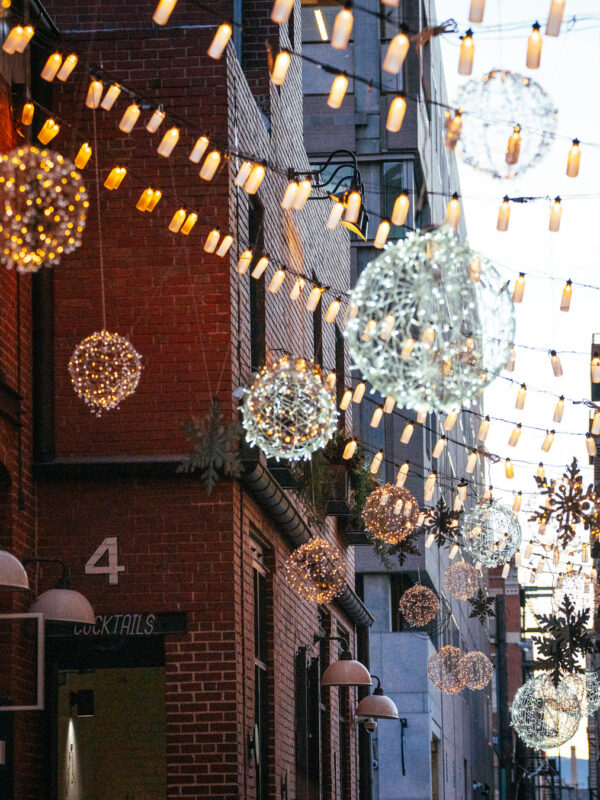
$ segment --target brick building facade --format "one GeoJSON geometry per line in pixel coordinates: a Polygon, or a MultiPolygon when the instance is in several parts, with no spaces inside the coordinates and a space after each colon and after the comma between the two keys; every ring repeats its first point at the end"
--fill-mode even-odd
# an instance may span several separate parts
{"type": "MultiPolygon", "coordinates": [[[[256,367],[284,352],[320,360],[328,371],[337,364],[343,382],[345,364],[335,326],[322,322],[322,302],[313,316],[288,295],[295,272],[342,291],[350,284],[350,251],[346,231],[327,232],[323,204],[309,202],[302,212],[280,209],[288,168],[309,169],[302,139],[301,61],[295,59],[283,87],[269,85],[265,30],[273,48],[299,37],[300,19],[280,28],[267,22],[271,2],[244,3],[243,36],[237,30],[223,58],[214,62],[205,53],[219,22],[240,13],[237,4],[219,3],[213,11],[182,0],[165,29],[152,24],[153,1],[134,4],[46,3],[52,24],[32,50],[32,75],[52,50],[79,52],[81,63],[95,64],[104,82],[114,81],[145,98],[141,119],[130,135],[120,132],[118,122],[131,99],[124,90],[111,111],[90,111],[84,103],[90,76],[79,67],[67,83],[35,84],[38,98],[63,125],[51,147],[72,158],[85,140],[98,154],[100,205],[98,209],[93,159],[83,173],[91,204],[82,246],[52,271],[44,269],[33,278],[2,271],[2,461],[6,475],[1,546],[20,557],[28,554],[64,560],[74,585],[92,602],[98,625],[59,631],[47,624],[46,707],[43,712],[14,713],[9,762],[1,769],[14,799],[117,797],[309,798],[358,796],[358,732],[353,720],[356,690],[319,689],[319,671],[339,654],[334,642],[313,643],[318,634],[347,637],[355,654],[372,619],[353,590],[354,560],[332,518],[316,526],[300,498],[281,490],[263,456],[245,449],[241,480],[222,480],[208,497],[197,475],[175,472],[190,448],[181,427],[192,415],[203,416],[216,398],[228,420],[237,417],[237,392],[256,367]],[[105,277],[106,329],[128,336],[145,361],[139,388],[116,410],[96,419],[72,391],[66,364],[76,344],[102,325],[101,253],[105,277]],[[347,585],[339,600],[323,608],[298,599],[285,580],[282,566],[293,548],[318,531],[338,546],[347,559],[347,585]],[[232,183],[242,159],[231,154],[210,183],[201,180],[188,155],[199,133],[207,135],[216,147],[273,165],[254,199],[232,183]],[[274,267],[259,280],[236,273],[237,258],[248,245],[288,267],[287,282],[277,296],[265,291],[274,267]],[[144,123],[160,103],[180,128],[180,141],[169,159],[159,157],[155,149],[170,120],[152,137],[144,123]],[[203,251],[204,238],[215,224],[235,237],[226,259],[203,251]],[[168,233],[170,218],[181,205],[202,215],[190,237],[168,233]],[[136,202],[147,185],[163,190],[163,198],[151,215],[135,211],[136,202]],[[94,719],[75,715],[72,704],[80,691],[94,691],[94,719]],[[101,184],[115,165],[128,168],[120,189],[109,193],[101,184]],[[95,551],[108,558],[107,539],[113,549],[105,572],[90,571],[95,551]],[[15,332],[17,308],[22,317],[20,345],[15,332]],[[19,346],[22,378],[15,372],[19,346]]],[[[35,595],[53,585],[59,567],[41,565],[29,569],[35,595]]],[[[10,675],[15,682],[33,666],[11,659],[10,675]]],[[[45,118],[37,108],[34,133],[45,118]]]]}

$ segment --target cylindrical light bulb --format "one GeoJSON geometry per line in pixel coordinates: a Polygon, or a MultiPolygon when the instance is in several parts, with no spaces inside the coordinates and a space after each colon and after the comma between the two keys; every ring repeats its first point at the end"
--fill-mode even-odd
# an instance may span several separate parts
{"type": "Polygon", "coordinates": [[[395,200],[391,217],[391,221],[394,225],[401,226],[405,225],[409,209],[409,199],[407,193],[401,193],[395,200]]]}
{"type": "Polygon", "coordinates": [[[569,151],[566,171],[567,177],[576,177],[579,173],[581,151],[580,150],[580,143],[578,139],[573,139],[572,146],[569,151]]]}
{"type": "Polygon", "coordinates": [[[514,501],[513,499],[512,509],[514,513],[519,513],[522,503],[522,493],[520,490],[515,496],[514,501]]]}
{"type": "Polygon", "coordinates": [[[185,235],[189,235],[189,234],[198,220],[198,214],[194,212],[188,213],[188,215],[182,227],[180,232],[185,235]]]}
{"type": "Polygon", "coordinates": [[[472,450],[467,459],[466,467],[465,468],[465,473],[472,474],[474,470],[477,463],[477,450],[472,450]]]}
{"type": "Polygon", "coordinates": [[[562,419],[564,411],[564,396],[561,395],[558,400],[556,404],[553,417],[553,421],[560,423],[562,419]]]}
{"type": "Polygon", "coordinates": [[[38,138],[43,145],[47,144],[58,134],[60,127],[52,118],[48,118],[41,129],[38,134],[38,138]]]}
{"type": "Polygon", "coordinates": [[[119,85],[114,82],[108,89],[104,97],[101,102],[100,106],[105,110],[110,111],[117,99],[121,92],[121,89],[119,85]]]}
{"type": "Polygon", "coordinates": [[[505,233],[508,229],[510,213],[509,197],[505,195],[503,199],[502,203],[499,209],[497,223],[497,230],[505,233]]]}
{"type": "Polygon", "coordinates": [[[531,69],[535,69],[540,66],[542,45],[542,37],[540,31],[540,24],[537,22],[532,25],[532,30],[528,39],[526,61],[527,68],[531,69]]]}
{"type": "Polygon", "coordinates": [[[363,382],[359,382],[355,388],[352,397],[352,401],[359,405],[363,398],[366,388],[366,384],[363,382]]]}
{"type": "Polygon", "coordinates": [[[289,295],[292,300],[297,300],[303,291],[305,286],[305,281],[303,277],[298,277],[295,282],[289,295]]]}
{"type": "Polygon", "coordinates": [[[48,82],[52,82],[56,76],[62,64],[62,57],[60,53],[56,52],[49,56],[41,72],[41,78],[48,82]]]}
{"type": "Polygon", "coordinates": [[[200,136],[197,140],[193,148],[188,157],[191,162],[195,163],[199,163],[203,156],[209,144],[209,139],[204,136],[200,136]]]}
{"type": "Polygon", "coordinates": [[[218,28],[207,52],[210,57],[216,60],[220,59],[232,35],[232,26],[228,23],[222,23],[218,28]]]}
{"type": "Polygon", "coordinates": [[[460,37],[461,41],[459,57],[458,73],[462,75],[471,75],[473,67],[474,50],[473,33],[471,29],[468,29],[464,36],[460,37]]]}
{"type": "Polygon", "coordinates": [[[310,195],[312,188],[312,183],[310,179],[306,178],[299,182],[297,191],[292,202],[292,207],[296,210],[302,210],[304,207],[310,195]]]}
{"type": "Polygon", "coordinates": [[[446,224],[457,230],[458,228],[460,216],[460,204],[457,193],[454,193],[447,206],[446,213],[446,224]]]}
{"type": "Polygon", "coordinates": [[[299,188],[297,181],[292,180],[288,185],[285,191],[283,198],[281,202],[281,208],[287,210],[291,208],[299,188]]]}
{"type": "Polygon", "coordinates": [[[344,74],[339,74],[334,79],[331,86],[327,102],[328,106],[333,109],[339,109],[342,103],[348,87],[348,79],[344,74]]]}
{"type": "Polygon", "coordinates": [[[514,372],[516,361],[516,349],[512,346],[510,350],[509,358],[506,365],[505,364],[505,369],[510,372],[514,372]]]}
{"type": "Polygon", "coordinates": [[[67,80],[71,74],[78,62],[78,56],[73,53],[67,56],[64,60],[56,76],[58,80],[63,82],[67,80]]]}
{"type": "Polygon", "coordinates": [[[160,200],[162,196],[162,192],[159,190],[153,190],[152,197],[148,203],[146,211],[152,212],[160,200]]]}
{"type": "Polygon", "coordinates": [[[166,24],[178,0],[159,0],[158,4],[155,10],[152,18],[155,23],[162,26],[166,24]]]}
{"type": "Polygon", "coordinates": [[[395,133],[400,131],[404,118],[406,110],[406,101],[402,95],[397,95],[392,101],[389,108],[386,123],[386,129],[391,132],[395,133]]]}
{"type": "Polygon", "coordinates": [[[432,455],[433,458],[440,458],[446,446],[447,440],[445,435],[439,438],[433,450],[432,455]]]}
{"type": "Polygon", "coordinates": [[[208,181],[213,178],[221,162],[221,155],[219,151],[213,149],[206,157],[199,172],[199,176],[203,179],[208,181]]]}
{"type": "Polygon", "coordinates": [[[591,381],[595,384],[600,383],[600,358],[597,353],[594,353],[593,357],[592,357],[590,370],[591,376],[591,381]]]}
{"type": "Polygon", "coordinates": [[[445,418],[443,426],[444,430],[449,431],[453,429],[458,417],[458,411],[450,411],[445,418]]]}
{"type": "Polygon", "coordinates": [[[275,85],[279,86],[284,83],[291,61],[290,53],[286,50],[281,50],[277,55],[274,61],[270,76],[271,82],[275,85]]]}
{"type": "Polygon", "coordinates": [[[238,274],[245,274],[252,261],[253,255],[251,250],[245,250],[241,255],[238,261],[237,270],[238,274]]]}
{"type": "Polygon", "coordinates": [[[538,467],[536,471],[536,477],[540,478],[542,481],[545,477],[545,471],[544,466],[542,462],[539,462],[538,467]]]}
{"type": "Polygon", "coordinates": [[[385,399],[383,406],[384,413],[388,414],[392,413],[396,403],[395,397],[388,395],[385,399]]]}
{"type": "Polygon", "coordinates": [[[346,208],[344,218],[347,222],[355,223],[358,221],[362,200],[360,192],[355,189],[348,194],[346,201],[346,208]]]}
{"type": "Polygon", "coordinates": [[[424,487],[424,499],[428,501],[432,498],[437,478],[436,472],[430,472],[425,482],[424,487]]]}
{"type": "Polygon", "coordinates": [[[153,196],[153,188],[149,187],[142,192],[136,204],[136,209],[142,212],[146,211],[151,200],[153,196]]]}
{"type": "Polygon", "coordinates": [[[27,126],[31,124],[33,120],[34,114],[34,103],[27,101],[23,106],[21,114],[21,123],[27,126]]]}
{"type": "Polygon", "coordinates": [[[593,418],[592,423],[590,430],[592,434],[596,436],[600,435],[600,411],[596,411],[593,418]]]}
{"type": "Polygon", "coordinates": [[[352,30],[353,24],[353,15],[351,9],[347,7],[341,9],[336,16],[330,42],[333,49],[345,49],[348,44],[352,30]]]}
{"type": "Polygon", "coordinates": [[[370,466],[370,474],[377,474],[383,460],[383,451],[381,450],[374,455],[372,462],[370,466]]]}
{"type": "Polygon", "coordinates": [[[240,167],[234,179],[234,185],[242,187],[245,183],[251,171],[253,166],[252,162],[248,161],[244,161],[240,167]]]}
{"type": "Polygon", "coordinates": [[[125,111],[118,126],[120,130],[127,133],[131,132],[140,115],[140,107],[135,103],[131,103],[125,111]]]}
{"type": "Polygon", "coordinates": [[[324,291],[323,287],[314,286],[311,291],[307,300],[306,306],[306,310],[310,312],[314,312],[315,311],[320,300],[323,292],[324,291]]]}
{"type": "Polygon", "coordinates": [[[590,433],[586,433],[586,445],[587,451],[590,457],[596,456],[597,452],[596,443],[594,438],[590,433]]]}
{"type": "Polygon", "coordinates": [[[264,166],[259,164],[255,164],[252,169],[244,185],[244,190],[249,194],[255,194],[260,186],[265,176],[266,171],[264,166]]]}
{"type": "Polygon", "coordinates": [[[345,446],[344,450],[342,454],[342,459],[347,460],[351,459],[354,455],[356,451],[357,447],[357,442],[355,439],[351,439],[345,446]]]}
{"type": "Polygon", "coordinates": [[[431,325],[426,327],[422,335],[422,342],[424,346],[424,349],[429,350],[433,345],[435,338],[435,329],[431,325]]]}
{"type": "Polygon", "coordinates": [[[92,154],[92,149],[89,144],[86,142],[81,145],[81,146],[74,160],[74,163],[78,170],[84,169],[88,162],[92,154]]]}
{"type": "Polygon", "coordinates": [[[541,447],[542,451],[547,452],[549,451],[551,447],[554,440],[555,432],[554,430],[550,430],[546,435],[543,442],[541,447]]]}
{"type": "Polygon", "coordinates": [[[565,0],[552,0],[549,13],[547,20],[545,33],[549,36],[557,36],[559,35],[563,17],[565,5],[565,0]]]}
{"type": "Polygon", "coordinates": [[[218,245],[220,238],[220,228],[215,226],[208,234],[205,241],[203,248],[205,252],[210,253],[214,253],[218,245]]]}
{"type": "Polygon", "coordinates": [[[370,427],[374,428],[378,427],[383,417],[383,407],[379,405],[374,411],[370,423],[370,427]]]}
{"type": "Polygon", "coordinates": [[[513,479],[514,477],[514,468],[510,458],[506,458],[505,463],[505,475],[507,479],[513,479]]]}
{"type": "Polygon", "coordinates": [[[400,441],[403,444],[408,444],[413,434],[414,430],[414,423],[410,422],[406,424],[406,425],[401,436],[400,441]]]}
{"type": "Polygon", "coordinates": [[[408,36],[404,31],[401,31],[393,37],[388,46],[382,65],[383,70],[392,74],[399,74],[409,49],[410,43],[408,36]]]}
{"type": "Polygon", "coordinates": [[[508,445],[512,447],[516,447],[520,438],[522,430],[522,424],[518,423],[513,430],[512,430],[508,440],[508,445]]]}
{"type": "Polygon", "coordinates": [[[274,2],[271,14],[271,20],[278,24],[285,24],[287,23],[294,6],[294,0],[274,0],[274,2]]]}
{"type": "Polygon", "coordinates": [[[228,234],[224,236],[216,251],[216,255],[222,258],[227,254],[233,242],[233,235],[228,234]]]}
{"type": "Polygon", "coordinates": [[[486,415],[484,419],[481,422],[478,430],[477,437],[478,440],[484,442],[486,439],[489,431],[490,425],[490,417],[486,415]]]}
{"type": "Polygon", "coordinates": [[[273,275],[269,284],[267,288],[270,293],[276,294],[279,290],[285,279],[286,273],[284,269],[278,269],[273,275]]]}
{"type": "Polygon", "coordinates": [[[23,39],[24,35],[23,27],[20,25],[16,25],[11,29],[2,46],[3,51],[10,55],[15,53],[18,43],[23,39]]]}
{"type": "Polygon", "coordinates": [[[558,232],[560,227],[561,215],[561,201],[560,197],[556,197],[551,207],[549,222],[549,230],[553,232],[558,232]]]}
{"type": "Polygon", "coordinates": [[[337,227],[341,219],[344,212],[344,206],[342,202],[336,201],[331,208],[326,224],[326,228],[330,230],[335,230],[337,227]]]}
{"type": "Polygon", "coordinates": [[[521,130],[520,125],[515,125],[512,133],[509,138],[505,155],[505,162],[509,165],[515,165],[518,161],[520,153],[521,141],[520,129],[521,130]]]}
{"type": "Polygon", "coordinates": [[[526,396],[526,384],[521,384],[516,397],[515,407],[520,410],[524,407],[526,396]]]}
{"type": "Polygon", "coordinates": [[[563,375],[563,372],[561,363],[560,358],[555,350],[550,351],[551,364],[553,371],[554,376],[559,377],[563,375]]]}
{"type": "Polygon", "coordinates": [[[409,462],[405,461],[400,468],[397,477],[396,482],[396,486],[400,487],[404,486],[409,470],[409,462]]]}
{"type": "Polygon", "coordinates": [[[329,323],[333,323],[337,316],[341,306],[341,299],[337,298],[332,301],[328,308],[324,317],[325,321],[329,323]]]}
{"type": "Polygon", "coordinates": [[[171,154],[179,139],[180,133],[178,127],[173,127],[166,131],[157,149],[158,154],[164,157],[169,157],[171,154]]]}
{"type": "Polygon", "coordinates": [[[482,23],[485,7],[485,0],[471,0],[470,10],[469,15],[469,21],[475,23],[482,23]]]}
{"type": "Polygon", "coordinates": [[[409,338],[404,341],[403,346],[401,352],[401,360],[407,360],[409,359],[414,348],[415,342],[414,338],[409,338]]]}
{"type": "Polygon", "coordinates": [[[252,278],[258,279],[262,276],[266,269],[269,263],[269,259],[263,255],[258,261],[256,265],[251,274],[252,278]]]}
{"type": "Polygon", "coordinates": [[[387,220],[382,220],[379,225],[374,241],[373,246],[378,249],[383,249],[387,240],[390,230],[390,222],[387,220]]]}
{"type": "Polygon", "coordinates": [[[512,295],[512,299],[513,303],[521,303],[523,299],[525,288],[525,274],[521,272],[516,280],[512,295]]]}
{"type": "Polygon", "coordinates": [[[570,308],[571,299],[572,295],[572,283],[570,279],[566,282],[561,298],[560,311],[568,312],[570,308]]]}
{"type": "Polygon", "coordinates": [[[452,116],[449,110],[446,114],[445,128],[446,126],[445,145],[448,149],[455,150],[458,142],[459,141],[462,128],[462,111],[457,109],[452,116]]]}
{"type": "Polygon", "coordinates": [[[177,234],[180,230],[182,225],[186,218],[187,214],[185,208],[180,208],[174,214],[168,227],[169,231],[177,234]]]}
{"type": "Polygon", "coordinates": [[[427,420],[428,412],[426,411],[418,411],[416,417],[416,422],[419,424],[424,425],[427,420]]]}
{"type": "Polygon", "coordinates": [[[353,394],[351,389],[346,389],[344,393],[340,402],[339,405],[340,410],[345,411],[349,406],[352,400],[353,394]]]}
{"type": "Polygon", "coordinates": [[[89,109],[95,109],[99,107],[101,101],[103,90],[103,85],[101,81],[94,79],[91,82],[88,88],[85,104],[89,109]]]}
{"type": "Polygon", "coordinates": [[[146,130],[151,133],[155,133],[163,122],[165,118],[165,112],[161,109],[155,109],[146,126],[146,130]]]}

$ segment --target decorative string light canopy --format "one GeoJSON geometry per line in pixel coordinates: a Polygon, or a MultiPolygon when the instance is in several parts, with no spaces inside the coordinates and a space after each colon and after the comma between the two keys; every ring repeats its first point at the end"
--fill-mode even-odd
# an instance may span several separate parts
{"type": "MultiPolygon", "coordinates": [[[[547,676],[539,676],[528,680],[517,691],[511,707],[511,718],[512,724],[520,738],[530,747],[544,750],[564,744],[576,733],[581,717],[581,710],[575,694],[570,698],[571,710],[562,711],[547,702],[547,676]]],[[[569,688],[565,685],[560,691],[569,692],[569,688]]],[[[564,705],[562,699],[560,704],[564,705]]]]}
{"type": "Polygon", "coordinates": [[[466,686],[466,677],[461,670],[461,664],[464,654],[462,650],[450,645],[446,645],[433,655],[429,660],[427,669],[429,678],[437,688],[447,693],[454,694],[459,692],[466,686]]]}
{"type": "Polygon", "coordinates": [[[62,255],[74,251],[81,243],[81,236],[85,227],[88,197],[80,175],[72,162],[57,153],[32,146],[24,146],[0,156],[0,229],[3,239],[1,254],[2,262],[9,268],[16,267],[19,272],[35,272],[45,265],[52,266],[58,263],[62,255]]]}
{"type": "Polygon", "coordinates": [[[459,672],[464,681],[466,687],[475,690],[482,690],[490,681],[493,674],[493,666],[489,658],[483,653],[479,651],[472,651],[463,655],[459,665],[459,672]]]}
{"type": "Polygon", "coordinates": [[[95,415],[100,417],[103,412],[117,408],[124,399],[135,392],[140,380],[142,365],[142,358],[127,338],[115,333],[102,330],[90,335],[80,342],[75,349],[68,364],[69,372],[75,392],[90,408],[95,415]]]}
{"type": "Polygon", "coordinates": [[[479,572],[474,566],[466,562],[461,561],[450,566],[446,571],[443,578],[443,587],[449,594],[459,599],[467,599],[473,596],[479,587],[479,572]]]}
{"type": "Polygon", "coordinates": [[[327,603],[340,594],[344,589],[346,574],[346,564],[339,550],[324,539],[317,537],[296,548],[284,565],[285,574],[289,584],[298,595],[308,600],[320,603],[327,603]]]}
{"type": "Polygon", "coordinates": [[[521,529],[517,516],[509,509],[498,502],[494,500],[480,504],[465,519],[462,531],[464,547],[476,560],[489,567],[494,567],[508,563],[521,544],[521,529]]]}
{"type": "Polygon", "coordinates": [[[399,603],[399,610],[408,624],[414,627],[422,627],[433,621],[437,615],[440,607],[439,600],[434,591],[423,585],[417,584],[404,592],[399,603]]]}
{"type": "Polygon", "coordinates": [[[470,406],[508,360],[514,329],[513,305],[507,290],[496,270],[460,241],[448,226],[431,232],[410,234],[396,245],[387,249],[364,269],[351,293],[346,333],[354,363],[370,383],[385,396],[392,395],[400,406],[426,411],[452,411],[462,406],[470,406]],[[473,273],[472,266],[477,261],[477,270],[473,273]]]}
{"type": "MultiPolygon", "coordinates": [[[[508,179],[519,175],[535,165],[545,155],[553,141],[557,122],[557,110],[548,95],[536,82],[525,76],[505,70],[493,70],[479,79],[469,81],[459,89],[455,107],[461,110],[460,137],[456,145],[456,151],[465,163],[498,179],[508,179]]],[[[454,115],[448,114],[448,120],[453,121],[454,115]]]]}
{"type": "Polygon", "coordinates": [[[417,524],[420,513],[418,503],[408,490],[391,484],[386,484],[372,491],[367,499],[363,513],[363,519],[372,536],[394,546],[410,535],[417,524]]]}
{"type": "Polygon", "coordinates": [[[271,367],[267,366],[262,367],[246,395],[241,407],[243,424],[248,442],[254,446],[258,446],[270,457],[294,460],[310,459],[313,453],[325,445],[335,434],[338,413],[335,406],[335,400],[324,382],[320,367],[303,358],[294,359],[284,356],[271,367]]]}

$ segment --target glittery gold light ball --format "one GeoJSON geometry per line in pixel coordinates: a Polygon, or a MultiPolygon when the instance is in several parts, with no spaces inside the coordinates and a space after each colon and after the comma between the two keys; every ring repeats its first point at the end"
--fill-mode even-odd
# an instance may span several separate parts
{"type": "Polygon", "coordinates": [[[55,152],[31,146],[22,146],[0,156],[0,257],[7,268],[16,267],[19,272],[36,272],[43,265],[52,266],[58,263],[62,255],[71,252],[80,246],[82,233],[85,227],[88,204],[88,196],[80,175],[72,162],[55,152]]]}
{"type": "Polygon", "coordinates": [[[473,596],[479,587],[479,572],[474,566],[466,562],[458,562],[448,568],[445,573],[443,579],[443,585],[445,590],[454,597],[461,599],[467,599],[473,596]]]}
{"type": "Polygon", "coordinates": [[[413,532],[418,521],[420,510],[417,502],[410,492],[402,487],[398,487],[392,484],[386,484],[372,491],[367,499],[363,512],[363,518],[366,526],[372,536],[392,545],[399,543],[413,532]]]}
{"type": "Polygon", "coordinates": [[[346,578],[346,564],[339,550],[323,538],[315,537],[295,550],[284,565],[285,575],[290,585],[297,594],[305,599],[319,603],[327,603],[340,594],[344,589],[346,578]]]}
{"type": "Polygon", "coordinates": [[[263,367],[248,390],[241,407],[243,424],[248,442],[253,446],[257,446],[268,456],[277,459],[284,458],[291,461],[308,459],[331,439],[336,431],[338,414],[334,398],[324,382],[320,367],[307,359],[292,359],[286,356],[271,367],[263,367]]]}
{"type": "Polygon", "coordinates": [[[562,745],[570,739],[577,731],[581,717],[581,711],[576,699],[572,701],[572,710],[562,711],[548,703],[545,696],[544,686],[547,676],[539,676],[527,680],[519,689],[514,698],[511,709],[511,722],[520,738],[531,748],[545,750],[562,745]]]}
{"type": "Polygon", "coordinates": [[[438,688],[447,693],[453,694],[461,691],[465,686],[465,676],[461,673],[460,668],[461,661],[464,656],[463,650],[449,645],[443,647],[429,659],[427,670],[429,678],[438,688]]]}
{"type": "Polygon", "coordinates": [[[118,407],[122,400],[135,392],[140,379],[142,364],[142,358],[126,337],[103,330],[86,337],[77,345],[69,362],[68,368],[75,392],[90,408],[98,418],[102,413],[118,407]]]}
{"type": "Polygon", "coordinates": [[[399,603],[399,609],[403,616],[410,625],[414,627],[423,627],[433,620],[436,616],[439,610],[439,600],[436,594],[432,590],[425,586],[417,584],[403,593],[399,603]]]}
{"type": "Polygon", "coordinates": [[[465,680],[466,687],[475,690],[483,689],[491,680],[493,673],[493,666],[489,658],[483,653],[479,651],[472,651],[465,654],[460,662],[459,669],[461,675],[465,680]]]}

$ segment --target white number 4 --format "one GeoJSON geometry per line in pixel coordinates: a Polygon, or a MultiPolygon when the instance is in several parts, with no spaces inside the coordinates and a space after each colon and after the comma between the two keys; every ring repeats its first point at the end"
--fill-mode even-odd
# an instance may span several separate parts
{"type": "Polygon", "coordinates": [[[88,560],[85,565],[85,574],[107,574],[109,584],[118,584],[118,574],[125,571],[125,566],[118,565],[118,541],[116,537],[105,538],[88,560]],[[107,560],[104,565],[98,566],[98,562],[102,560],[106,554],[107,560]]]}

